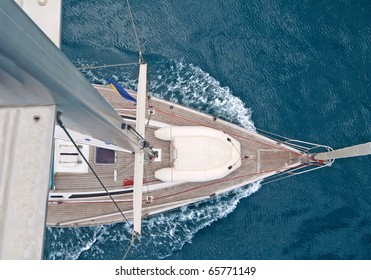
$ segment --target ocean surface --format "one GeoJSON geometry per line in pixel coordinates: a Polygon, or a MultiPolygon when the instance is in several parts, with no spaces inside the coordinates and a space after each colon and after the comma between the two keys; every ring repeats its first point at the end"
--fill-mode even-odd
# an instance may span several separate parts
{"type": "MultiPolygon", "coordinates": [[[[371,1],[337,0],[286,1],[282,0],[164,0],[158,1],[130,0],[145,61],[149,63],[149,87],[153,94],[228,120],[250,129],[260,128],[291,138],[327,145],[336,148],[371,141],[371,1]]],[[[331,167],[268,184],[255,184],[202,203],[146,219],[143,223],[143,234],[128,255],[129,259],[371,259],[371,157],[367,156],[338,160],[331,167]]],[[[138,51],[125,1],[107,0],[63,0],[62,50],[76,66],[138,62],[138,51]]],[[[123,224],[85,228],[47,229],[44,259],[122,259],[129,245],[131,234],[128,227],[123,224]]],[[[127,87],[135,89],[138,66],[125,66],[82,71],[91,82],[105,84],[110,77],[114,77],[127,87]]]]}

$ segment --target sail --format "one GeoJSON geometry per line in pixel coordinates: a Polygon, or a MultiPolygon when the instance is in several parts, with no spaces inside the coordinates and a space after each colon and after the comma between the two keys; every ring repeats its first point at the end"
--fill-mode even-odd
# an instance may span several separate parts
{"type": "Polygon", "coordinates": [[[57,105],[57,111],[62,113],[61,118],[66,127],[101,140],[129,150],[134,150],[133,146],[137,144],[135,139],[131,141],[124,127],[122,119],[106,101],[92,86],[68,59],[18,6],[15,2],[7,0],[0,6],[0,33],[1,37],[0,44],[0,75],[1,93],[0,100],[1,106],[6,107],[45,105],[57,105]]]}

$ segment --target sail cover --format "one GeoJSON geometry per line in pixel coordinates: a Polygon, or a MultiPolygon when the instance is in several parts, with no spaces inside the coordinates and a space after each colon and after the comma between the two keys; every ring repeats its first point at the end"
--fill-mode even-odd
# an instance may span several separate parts
{"type": "Polygon", "coordinates": [[[133,150],[133,146],[127,135],[127,131],[122,129],[123,120],[106,101],[92,86],[68,59],[21,9],[14,1],[5,0],[0,7],[0,103],[2,107],[51,105],[55,104],[62,114],[61,118],[66,127],[87,135],[90,135],[105,142],[109,142],[125,149],[133,150]]]}

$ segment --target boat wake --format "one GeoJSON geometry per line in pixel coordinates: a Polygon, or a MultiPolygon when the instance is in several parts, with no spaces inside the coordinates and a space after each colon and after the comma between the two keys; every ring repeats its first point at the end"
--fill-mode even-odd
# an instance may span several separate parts
{"type": "Polygon", "coordinates": [[[239,189],[217,197],[217,198],[179,209],[170,213],[157,215],[143,222],[143,235],[135,248],[129,255],[130,258],[139,259],[152,259],[156,258],[163,259],[172,254],[172,252],[179,250],[187,243],[191,243],[194,235],[200,230],[210,225],[214,222],[225,217],[235,209],[241,198],[248,197],[257,191],[261,186],[258,182],[247,187],[239,189]]]}
{"type": "MultiPolygon", "coordinates": [[[[251,109],[245,108],[242,101],[233,95],[228,87],[222,87],[218,81],[198,67],[186,63],[182,60],[169,60],[152,63],[155,70],[149,68],[150,91],[157,96],[199,110],[240,125],[250,130],[255,130],[251,117],[251,109]]],[[[251,195],[261,187],[260,183],[256,183],[219,196],[213,199],[202,202],[166,213],[153,216],[143,221],[143,234],[129,253],[127,259],[162,259],[168,257],[175,251],[179,250],[187,243],[191,243],[193,237],[199,230],[208,226],[214,222],[225,217],[235,209],[240,199],[251,195]]],[[[131,230],[126,223],[102,226],[78,228],[48,228],[46,236],[44,259],[122,259],[131,240],[131,230]]],[[[114,73],[113,77],[126,87],[134,89],[137,82],[130,74],[114,73]]],[[[92,69],[84,72],[88,79],[93,83],[107,83],[108,73],[99,72],[99,77],[92,69]]]]}
{"type": "MultiPolygon", "coordinates": [[[[149,91],[155,96],[198,110],[242,126],[247,129],[255,131],[254,125],[251,119],[251,109],[245,107],[244,103],[237,97],[233,95],[231,91],[228,87],[224,87],[214,78],[200,68],[191,64],[187,64],[184,59],[172,60],[160,58],[155,61],[150,61],[148,68],[149,91]]],[[[126,66],[125,71],[121,69],[117,70],[113,73],[106,69],[83,70],[83,72],[91,83],[108,84],[108,78],[112,77],[119,82],[124,87],[129,89],[136,90],[137,82],[137,66],[126,66]]],[[[99,65],[99,62],[90,63],[86,60],[78,59],[75,64],[78,65],[99,65]]]]}
{"type": "Polygon", "coordinates": [[[220,82],[198,67],[184,62],[184,60],[172,60],[166,63],[158,63],[157,73],[153,73],[154,77],[150,83],[150,90],[158,97],[175,102],[182,105],[198,110],[240,125],[251,130],[255,130],[254,125],[251,119],[251,109],[245,107],[243,103],[238,97],[234,96],[229,88],[221,86],[220,82]]]}

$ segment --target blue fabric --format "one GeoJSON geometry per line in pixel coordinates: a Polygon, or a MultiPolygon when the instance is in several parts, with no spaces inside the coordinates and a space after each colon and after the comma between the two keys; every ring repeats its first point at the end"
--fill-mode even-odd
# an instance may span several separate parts
{"type": "Polygon", "coordinates": [[[135,103],[136,103],[136,99],[134,98],[118,84],[114,79],[110,78],[109,77],[108,82],[112,85],[113,85],[122,97],[126,99],[135,103]]]}

